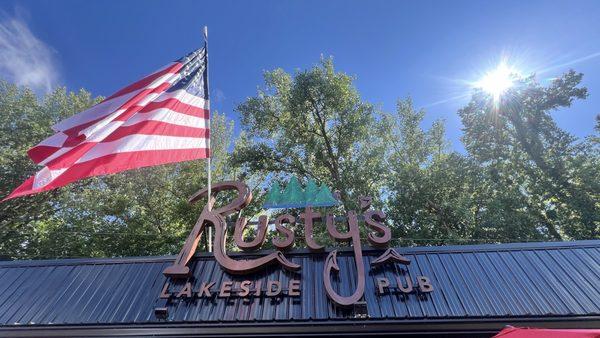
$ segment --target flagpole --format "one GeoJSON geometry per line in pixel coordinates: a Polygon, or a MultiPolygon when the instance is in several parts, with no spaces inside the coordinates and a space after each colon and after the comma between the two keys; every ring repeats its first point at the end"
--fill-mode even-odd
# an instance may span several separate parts
{"type": "MultiPolygon", "coordinates": [[[[210,107],[208,107],[209,115],[207,121],[207,125],[209,132],[209,136],[206,143],[208,150],[207,170],[208,192],[208,208],[209,212],[212,208],[211,201],[212,196],[211,193],[211,155],[211,128],[210,107]]],[[[204,26],[203,34],[204,36],[205,58],[205,67],[206,67],[204,83],[205,96],[206,100],[210,103],[209,96],[209,78],[208,74],[209,70],[208,61],[208,30],[207,26],[204,26]]],[[[212,227],[208,227],[208,251],[212,253],[212,227]]]]}

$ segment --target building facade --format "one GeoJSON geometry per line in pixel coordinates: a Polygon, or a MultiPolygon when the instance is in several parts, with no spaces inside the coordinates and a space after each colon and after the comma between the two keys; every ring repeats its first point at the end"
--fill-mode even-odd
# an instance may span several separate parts
{"type": "MultiPolygon", "coordinates": [[[[364,247],[362,259],[365,279],[361,282],[351,249],[338,249],[335,269],[328,291],[323,272],[326,265],[327,251],[291,250],[285,253],[288,260],[300,267],[297,271],[288,271],[276,266],[269,266],[244,275],[227,273],[210,253],[195,254],[189,263],[190,275],[184,278],[171,278],[162,273],[173,263],[175,257],[142,257],[107,259],[78,259],[0,262],[0,336],[273,336],[317,336],[377,334],[390,336],[437,335],[468,337],[489,337],[507,325],[555,328],[600,328],[600,240],[571,242],[395,248],[410,264],[372,264],[385,250],[364,247]],[[364,283],[364,293],[360,300],[348,306],[340,306],[328,296],[332,293],[343,296],[351,295],[360,283],[364,283]]],[[[261,256],[261,251],[251,254],[230,254],[231,258],[239,261],[261,256]]]]}

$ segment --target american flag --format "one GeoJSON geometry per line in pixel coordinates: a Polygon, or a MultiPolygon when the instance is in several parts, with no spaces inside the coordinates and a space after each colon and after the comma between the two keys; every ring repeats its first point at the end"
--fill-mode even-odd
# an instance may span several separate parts
{"type": "Polygon", "coordinates": [[[130,169],[209,157],[209,105],[207,79],[207,57],[206,48],[201,48],[122,89],[91,108],[58,123],[52,127],[56,133],[28,151],[30,158],[44,167],[11,193],[5,200],[21,196],[50,190],[84,178],[115,173],[130,169]]]}

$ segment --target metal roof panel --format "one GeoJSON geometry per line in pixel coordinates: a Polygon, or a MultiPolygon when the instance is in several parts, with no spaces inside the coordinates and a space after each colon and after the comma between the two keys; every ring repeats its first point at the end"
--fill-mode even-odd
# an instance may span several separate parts
{"type": "MultiPolygon", "coordinates": [[[[377,278],[387,277],[394,286],[404,276],[401,267],[369,268],[372,261],[382,250],[365,249],[363,261],[366,273],[365,299],[369,317],[376,320],[419,320],[583,316],[600,316],[600,240],[563,243],[531,243],[467,246],[398,248],[398,252],[410,258],[412,262],[406,269],[411,278],[422,275],[430,278],[435,290],[422,299],[413,294],[406,296],[396,293],[377,294],[377,278]]],[[[166,321],[155,317],[154,308],[164,302],[159,295],[166,280],[161,271],[173,261],[173,256],[161,257],[147,257],[0,262],[0,325],[62,324],[69,325],[96,324],[157,323],[166,321]]],[[[297,250],[285,254],[290,260],[301,265],[300,273],[289,273],[272,266],[249,277],[232,276],[224,272],[209,254],[196,255],[191,264],[196,287],[202,282],[216,282],[213,294],[225,279],[240,282],[244,280],[261,281],[263,293],[268,280],[279,280],[286,291],[290,279],[301,279],[301,295],[297,297],[259,298],[211,298],[177,299],[167,305],[169,312],[167,322],[241,323],[260,322],[345,320],[355,318],[352,310],[336,308],[327,298],[323,284],[323,267],[327,253],[311,253],[305,250],[297,250]]],[[[338,253],[339,273],[334,279],[336,290],[343,295],[351,295],[357,282],[355,265],[351,251],[340,249],[338,253]]],[[[179,281],[177,289],[185,282],[179,281]]]]}

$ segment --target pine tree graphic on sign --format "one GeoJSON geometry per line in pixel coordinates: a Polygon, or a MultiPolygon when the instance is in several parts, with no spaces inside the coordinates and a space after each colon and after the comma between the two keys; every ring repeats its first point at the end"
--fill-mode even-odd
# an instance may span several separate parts
{"type": "Polygon", "coordinates": [[[307,206],[316,206],[317,200],[317,195],[320,189],[319,188],[316,183],[313,179],[308,179],[308,181],[305,189],[306,203],[307,206]]]}
{"type": "Polygon", "coordinates": [[[338,205],[339,201],[333,197],[333,196],[330,190],[327,186],[323,184],[320,188],[318,194],[316,195],[315,202],[315,206],[329,206],[338,205]]]}
{"type": "Polygon", "coordinates": [[[305,204],[305,198],[304,193],[298,179],[294,175],[288,183],[283,193],[282,199],[279,207],[288,208],[292,208],[303,207],[305,204]]]}
{"type": "Polygon", "coordinates": [[[302,208],[308,206],[321,207],[338,205],[339,201],[333,196],[329,188],[324,184],[319,186],[313,179],[308,179],[305,189],[303,189],[297,177],[292,177],[286,186],[282,191],[280,184],[275,180],[267,194],[263,207],[267,209],[278,208],[302,208]]]}
{"type": "Polygon", "coordinates": [[[275,181],[272,185],[271,188],[267,194],[263,207],[268,209],[269,208],[277,208],[277,206],[280,202],[282,198],[281,186],[280,186],[279,182],[275,181]]]}

